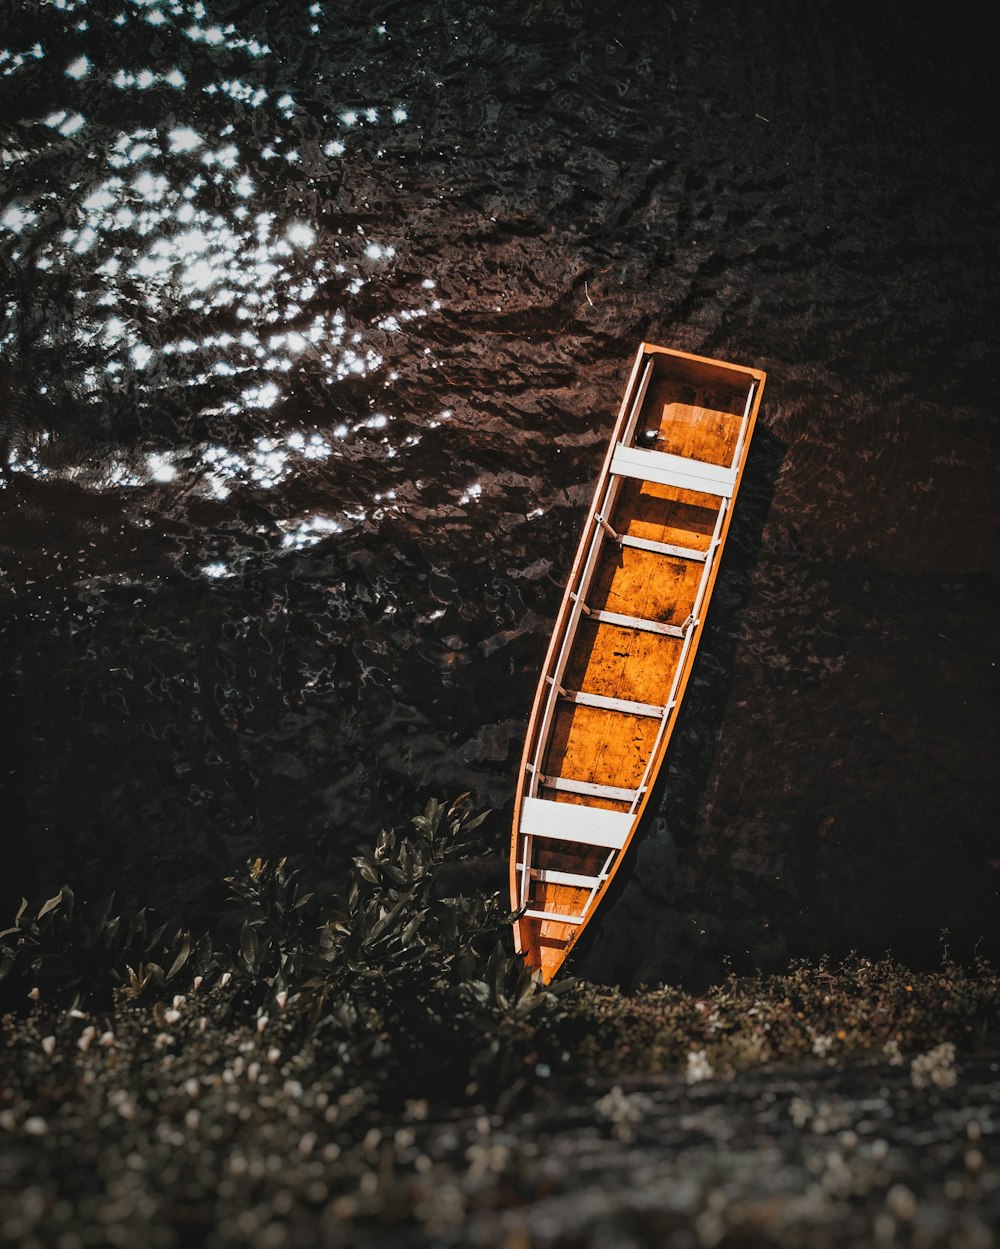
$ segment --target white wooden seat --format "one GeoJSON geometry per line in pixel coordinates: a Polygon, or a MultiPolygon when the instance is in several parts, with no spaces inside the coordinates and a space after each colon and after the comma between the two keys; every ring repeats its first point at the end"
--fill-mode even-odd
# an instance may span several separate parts
{"type": "Polygon", "coordinates": [[[609,611],[592,609],[588,613],[590,618],[599,622],[613,625],[618,627],[638,630],[676,638],[683,638],[686,634],[682,627],[671,624],[609,611]]]}
{"type": "Polygon", "coordinates": [[[702,562],[706,560],[717,544],[714,540],[707,549],[693,548],[618,533],[599,512],[594,512],[594,518],[607,536],[621,546],[662,555],[702,562]]]}
{"type": "Polygon", "coordinates": [[[618,540],[622,546],[668,556],[700,562],[704,562],[709,552],[701,549],[684,547],[642,538],[623,535],[618,540]]]}
{"type": "Polygon", "coordinates": [[[584,796],[597,797],[618,801],[632,803],[640,792],[639,790],[590,782],[569,778],[544,775],[538,775],[538,782],[545,787],[584,796]]]}
{"type": "Polygon", "coordinates": [[[666,710],[663,706],[622,699],[581,691],[569,691],[561,688],[560,696],[578,704],[595,708],[624,714],[658,719],[662,719],[666,710]]]}
{"type": "Polygon", "coordinates": [[[522,836],[541,837],[612,849],[622,849],[630,833],[635,817],[629,814],[547,799],[524,797],[518,830],[522,836]]]}
{"type": "Polygon", "coordinates": [[[615,449],[610,471],[614,474],[724,497],[732,497],[737,475],[736,469],[695,459],[618,444],[615,449]]]}
{"type": "MultiPolygon", "coordinates": [[[[595,876],[550,869],[532,867],[527,870],[529,878],[543,883],[582,888],[592,891],[596,890],[607,878],[606,874],[595,876]]],[[[516,868],[518,872],[524,871],[524,863],[517,863],[516,868]]]]}

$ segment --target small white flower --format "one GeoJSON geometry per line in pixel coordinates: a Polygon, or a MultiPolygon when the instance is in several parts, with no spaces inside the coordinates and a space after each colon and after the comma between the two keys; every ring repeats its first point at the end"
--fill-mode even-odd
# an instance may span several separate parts
{"type": "Polygon", "coordinates": [[[939,1088],[949,1088],[954,1086],[957,1080],[957,1075],[954,1065],[956,1050],[952,1042],[943,1042],[928,1052],[913,1059],[911,1063],[911,1082],[914,1088],[927,1088],[932,1084],[939,1088]]]}
{"type": "Polygon", "coordinates": [[[711,1078],[714,1074],[714,1069],[707,1057],[707,1052],[703,1049],[688,1051],[685,1076],[687,1084],[695,1084],[711,1078]]]}

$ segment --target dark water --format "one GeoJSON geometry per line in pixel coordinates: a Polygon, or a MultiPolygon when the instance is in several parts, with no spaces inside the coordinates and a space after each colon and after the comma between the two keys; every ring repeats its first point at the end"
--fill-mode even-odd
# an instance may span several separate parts
{"type": "Polygon", "coordinates": [[[947,927],[953,948],[998,954],[997,654],[998,104],[987,31],[963,8],[938,4],[326,4],[163,1],[8,3],[1,16],[3,322],[0,432],[3,670],[3,904],[69,880],[203,919],[218,904],[218,880],[248,855],[284,855],[326,880],[380,824],[401,821],[429,795],[474,790],[505,849],[516,760],[541,658],[634,347],[642,338],[767,368],[769,377],[757,440],[659,809],[577,972],[621,981],[715,977],[728,957],[739,967],[856,948],[930,959],[947,927]]]}

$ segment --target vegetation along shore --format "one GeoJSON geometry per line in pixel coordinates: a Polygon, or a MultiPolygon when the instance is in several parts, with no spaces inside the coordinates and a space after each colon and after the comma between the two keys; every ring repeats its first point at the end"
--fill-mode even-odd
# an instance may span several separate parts
{"type": "Polygon", "coordinates": [[[500,1245],[505,1247],[603,1245],[992,1245],[1000,1217],[999,973],[985,960],[912,971],[893,960],[852,957],[836,965],[796,963],[780,974],[731,979],[701,994],[658,986],[632,995],[566,978],[544,987],[511,952],[509,916],[497,895],[439,897],[442,867],[484,852],[482,821],[465,795],[449,805],[432,800],[405,832],[382,831],[372,851],[358,856],[339,895],[309,892],[287,863],[256,861],[228,882],[233,903],[217,931],[193,934],[142,912],[119,916],[111,899],[81,901],[68,887],[42,903],[25,903],[0,938],[2,1091],[0,1095],[0,1238],[27,1247],[125,1246],[500,1245]]]}

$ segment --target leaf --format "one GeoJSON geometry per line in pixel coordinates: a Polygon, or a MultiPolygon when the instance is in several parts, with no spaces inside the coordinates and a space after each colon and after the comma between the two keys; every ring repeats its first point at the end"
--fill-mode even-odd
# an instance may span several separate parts
{"type": "Polygon", "coordinates": [[[372,884],[377,885],[381,883],[380,875],[376,867],[371,863],[360,857],[353,860],[362,878],[372,884]]]}
{"type": "Polygon", "coordinates": [[[463,832],[470,832],[481,825],[491,813],[490,809],[486,809],[470,821],[463,824],[463,832]]]}
{"type": "Polygon", "coordinates": [[[249,971],[254,972],[257,968],[257,962],[259,954],[259,937],[248,919],[244,924],[240,935],[241,952],[245,963],[249,971]]]}
{"type": "Polygon", "coordinates": [[[471,798],[471,791],[466,791],[456,797],[450,805],[447,812],[449,816],[460,814],[471,798]]]}
{"type": "Polygon", "coordinates": [[[63,902],[63,890],[61,889],[57,894],[47,900],[42,906],[36,915],[36,919],[40,919],[56,909],[63,902]]]}
{"type": "Polygon", "coordinates": [[[387,910],[382,913],[372,926],[368,934],[365,944],[370,944],[383,935],[390,927],[408,900],[404,898],[387,910]]]}
{"type": "Polygon", "coordinates": [[[178,973],[187,961],[191,953],[191,943],[189,935],[185,932],[181,948],[166,974],[166,979],[169,981],[178,973]]]}
{"type": "Polygon", "coordinates": [[[492,978],[492,984],[494,996],[499,999],[502,995],[502,991],[505,981],[508,963],[504,951],[499,946],[491,955],[488,966],[488,973],[492,978]]]}
{"type": "Polygon", "coordinates": [[[489,986],[484,981],[476,979],[467,981],[465,986],[479,1004],[484,1004],[489,1000],[490,994],[489,986]]]}
{"type": "MultiPolygon", "coordinates": [[[[108,919],[114,898],[114,892],[108,894],[100,901],[96,905],[89,927],[89,937],[92,944],[96,944],[99,938],[106,933],[108,919]]],[[[105,938],[105,944],[109,943],[105,938]]]]}

